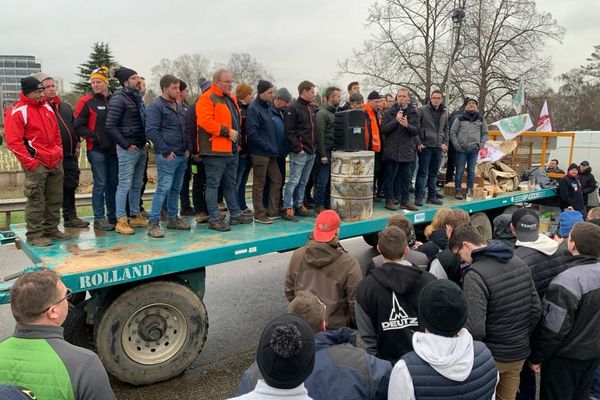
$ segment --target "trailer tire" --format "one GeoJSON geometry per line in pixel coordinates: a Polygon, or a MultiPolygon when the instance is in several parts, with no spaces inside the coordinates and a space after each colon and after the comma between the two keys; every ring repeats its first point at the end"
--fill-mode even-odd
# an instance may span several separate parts
{"type": "Polygon", "coordinates": [[[202,300],[188,287],[175,282],[157,281],[134,287],[124,292],[111,303],[101,318],[96,335],[96,345],[98,354],[108,372],[121,381],[135,385],[145,385],[167,380],[182,373],[196,360],[206,341],[208,330],[208,316],[202,300]]]}
{"type": "Polygon", "coordinates": [[[62,326],[64,331],[64,339],[74,345],[91,350],[95,350],[94,333],[94,329],[93,325],[87,324],[87,314],[85,310],[86,302],[81,302],[76,305],[69,303],[69,311],[66,319],[62,326]]]}
{"type": "Polygon", "coordinates": [[[376,247],[378,244],[378,233],[372,233],[368,234],[362,235],[365,242],[369,245],[373,247],[376,247]]]}

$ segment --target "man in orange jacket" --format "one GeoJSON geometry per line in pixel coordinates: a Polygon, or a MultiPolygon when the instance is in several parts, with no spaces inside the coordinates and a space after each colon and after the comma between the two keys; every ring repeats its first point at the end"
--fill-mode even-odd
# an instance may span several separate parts
{"type": "Polygon", "coordinates": [[[238,141],[241,122],[241,115],[236,99],[231,93],[234,81],[231,73],[225,69],[218,69],[213,76],[212,86],[201,95],[196,104],[196,110],[198,129],[198,147],[205,166],[206,174],[206,192],[205,196],[209,215],[209,228],[219,231],[230,231],[230,225],[250,223],[254,220],[250,216],[242,215],[237,197],[236,184],[237,165],[239,160],[238,151],[238,141]],[[223,192],[230,214],[229,224],[221,219],[217,200],[219,184],[223,186],[223,192]]]}
{"type": "Polygon", "coordinates": [[[51,244],[53,239],[61,240],[70,238],[69,234],[59,231],[60,213],[63,197],[63,153],[61,137],[58,124],[53,110],[43,99],[44,85],[37,79],[31,76],[21,79],[21,87],[20,100],[6,112],[5,127],[5,133],[7,146],[20,162],[25,172],[24,194],[27,198],[25,217],[27,231],[26,236],[28,243],[33,246],[46,246],[51,244]]]}

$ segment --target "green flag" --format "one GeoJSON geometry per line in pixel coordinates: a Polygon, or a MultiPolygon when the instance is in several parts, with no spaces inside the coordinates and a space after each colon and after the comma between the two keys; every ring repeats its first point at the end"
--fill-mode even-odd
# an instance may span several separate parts
{"type": "Polygon", "coordinates": [[[513,107],[513,108],[517,114],[521,114],[524,104],[525,106],[525,100],[524,83],[525,82],[521,81],[518,88],[517,92],[513,97],[512,103],[513,107]]]}
{"type": "Polygon", "coordinates": [[[523,132],[534,126],[528,113],[516,116],[505,118],[494,123],[499,129],[501,133],[505,140],[510,140],[518,136],[523,132]]]}

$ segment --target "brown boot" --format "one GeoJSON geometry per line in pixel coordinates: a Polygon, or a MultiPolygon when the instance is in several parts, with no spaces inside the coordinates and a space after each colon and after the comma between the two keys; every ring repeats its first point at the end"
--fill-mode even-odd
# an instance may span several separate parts
{"type": "Polygon", "coordinates": [[[71,234],[57,230],[50,233],[43,235],[50,239],[63,240],[67,240],[71,238],[71,234]]]}
{"type": "Polygon", "coordinates": [[[129,225],[128,219],[126,216],[118,219],[118,222],[115,228],[116,232],[127,235],[131,235],[135,233],[134,229],[129,225]]]}
{"type": "Polygon", "coordinates": [[[31,238],[33,239],[28,239],[27,242],[30,246],[35,247],[43,247],[48,246],[52,244],[52,240],[51,239],[47,237],[41,236],[42,237],[31,238]]]}
{"type": "Polygon", "coordinates": [[[148,221],[146,217],[140,213],[141,214],[138,214],[133,217],[129,218],[129,226],[133,228],[142,227],[148,227],[148,221]]]}
{"type": "Polygon", "coordinates": [[[385,204],[385,208],[389,210],[397,210],[397,207],[393,200],[386,200],[385,204]]]}

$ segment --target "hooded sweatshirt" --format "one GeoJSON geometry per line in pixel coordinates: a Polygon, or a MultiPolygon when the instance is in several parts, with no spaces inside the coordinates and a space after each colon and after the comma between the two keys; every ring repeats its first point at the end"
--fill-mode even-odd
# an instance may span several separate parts
{"type": "Polygon", "coordinates": [[[252,400],[264,400],[277,399],[300,400],[312,400],[303,384],[293,389],[280,389],[271,387],[263,380],[259,380],[257,383],[256,388],[250,393],[230,399],[233,400],[237,399],[252,400]]]}
{"type": "Polygon", "coordinates": [[[412,350],[412,335],[418,328],[418,298],[424,286],[436,278],[432,274],[414,266],[404,260],[399,262],[387,262],[377,268],[368,276],[363,279],[358,286],[356,297],[356,316],[359,333],[365,345],[367,352],[394,363],[406,353],[412,350]]]}
{"type": "MultiPolygon", "coordinates": [[[[474,363],[474,352],[473,337],[464,327],[455,337],[446,337],[428,333],[416,332],[413,337],[413,348],[417,356],[428,364],[439,374],[450,381],[463,382],[468,379],[473,369],[474,363]]],[[[401,360],[393,367],[388,392],[388,400],[416,400],[412,378],[405,360],[401,360]]],[[[494,387],[497,380],[497,372],[494,381],[494,387]]],[[[485,382],[480,382],[479,386],[483,386],[485,382]]],[[[489,351],[487,357],[491,358],[489,351]]]]}
{"type": "Polygon", "coordinates": [[[323,243],[311,240],[304,246],[294,251],[287,270],[284,293],[290,302],[299,290],[308,290],[317,296],[327,307],[327,322],[329,328],[334,329],[349,326],[355,326],[355,290],[363,276],[358,262],[342,248],[338,241],[335,239],[328,243],[323,243]]]}

